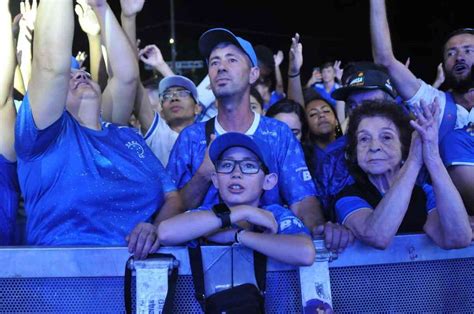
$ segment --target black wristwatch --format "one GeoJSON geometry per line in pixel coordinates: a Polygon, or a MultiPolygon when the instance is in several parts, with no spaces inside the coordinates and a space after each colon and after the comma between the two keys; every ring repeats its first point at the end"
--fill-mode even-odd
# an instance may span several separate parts
{"type": "Polygon", "coordinates": [[[216,216],[221,219],[222,224],[221,228],[226,228],[231,226],[231,221],[230,216],[231,212],[229,208],[226,204],[222,203],[220,203],[213,206],[212,209],[216,216]]]}

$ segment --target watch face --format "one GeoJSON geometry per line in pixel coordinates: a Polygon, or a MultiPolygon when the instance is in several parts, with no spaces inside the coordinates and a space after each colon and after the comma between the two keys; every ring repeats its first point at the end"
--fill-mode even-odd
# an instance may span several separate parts
{"type": "Polygon", "coordinates": [[[220,203],[213,206],[213,208],[214,212],[219,213],[226,213],[230,212],[230,211],[229,207],[225,204],[224,203],[220,203]]]}

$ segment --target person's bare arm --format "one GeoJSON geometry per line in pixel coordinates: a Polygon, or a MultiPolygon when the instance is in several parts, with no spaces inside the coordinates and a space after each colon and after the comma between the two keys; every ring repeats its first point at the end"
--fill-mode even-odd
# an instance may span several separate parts
{"type": "Polygon", "coordinates": [[[122,27],[130,43],[135,50],[137,49],[136,45],[137,41],[136,36],[136,17],[138,13],[142,11],[145,1],[146,0],[120,0],[121,8],[121,21],[122,27]]]}
{"type": "Polygon", "coordinates": [[[450,178],[448,173],[442,162],[439,151],[438,138],[438,132],[439,106],[436,99],[433,104],[422,103],[421,108],[415,105],[414,112],[418,118],[410,123],[420,135],[422,141],[423,155],[423,161],[430,175],[432,186],[436,201],[436,208],[431,211],[424,226],[424,230],[433,240],[437,244],[441,247],[447,249],[466,247],[471,243],[472,237],[472,232],[466,210],[460,195],[450,178]]]}
{"type": "Polygon", "coordinates": [[[240,243],[245,246],[261,253],[281,262],[301,266],[307,266],[312,265],[315,260],[315,250],[314,245],[310,237],[302,234],[298,235],[276,234],[258,233],[250,231],[244,231],[239,235],[240,243]]]}
{"type": "Polygon", "coordinates": [[[106,121],[110,121],[114,123],[125,125],[127,124],[132,113],[136,92],[136,86],[139,75],[136,55],[109,5],[105,0],[88,0],[88,4],[92,7],[100,23],[102,38],[106,49],[111,72],[113,73],[103,94],[102,103],[103,116],[106,121]]]}
{"type": "MultiPolygon", "coordinates": [[[[184,204],[184,208],[195,208],[199,206],[203,201],[205,196],[208,191],[211,184],[211,174],[214,169],[214,167],[208,156],[206,157],[197,172],[196,172],[192,178],[179,192],[184,204]]],[[[208,152],[206,150],[206,156],[207,156],[208,152]]]]}
{"type": "Polygon", "coordinates": [[[165,194],[165,201],[158,213],[153,223],[143,222],[137,225],[126,238],[128,245],[128,249],[130,253],[133,253],[136,258],[141,259],[145,258],[148,254],[156,252],[160,246],[160,242],[158,236],[158,230],[161,222],[174,216],[182,213],[182,204],[178,192],[169,192],[165,194]]]}
{"type": "Polygon", "coordinates": [[[275,90],[278,94],[283,95],[285,94],[284,88],[282,75],[281,73],[280,66],[284,58],[284,53],[280,50],[272,57],[274,57],[275,67],[274,72],[275,70],[275,78],[276,82],[275,86],[275,90]]]}
{"type": "Polygon", "coordinates": [[[102,57],[100,27],[98,19],[93,10],[88,4],[86,0],[77,0],[77,3],[75,7],[75,11],[78,17],[79,23],[82,29],[87,35],[89,46],[89,54],[90,70],[91,76],[94,81],[99,82],[99,75],[100,65],[102,57]]]}
{"type": "Polygon", "coordinates": [[[345,102],[343,101],[336,100],[336,113],[338,120],[341,124],[346,118],[345,111],[345,102]]]}
{"type": "Polygon", "coordinates": [[[379,249],[384,249],[389,246],[393,238],[396,234],[401,224],[407,210],[420,166],[416,165],[408,160],[402,168],[398,177],[385,195],[375,209],[363,208],[352,214],[346,219],[345,224],[354,234],[356,238],[365,243],[379,249]]]}
{"type": "Polygon", "coordinates": [[[35,35],[33,47],[34,53],[32,67],[32,74],[29,86],[29,96],[32,113],[37,128],[44,129],[59,119],[64,110],[68,91],[68,85],[70,77],[70,69],[74,28],[74,18],[72,1],[42,0],[38,8],[38,13],[35,28],[35,35]]]}
{"type": "Polygon", "coordinates": [[[14,73],[16,64],[11,21],[12,21],[11,15],[9,9],[9,1],[2,1],[0,4],[0,37],[3,41],[3,46],[0,50],[0,135],[0,155],[2,155],[9,160],[14,161],[16,160],[16,156],[14,148],[14,128],[16,113],[13,103],[12,93],[14,73]]]}
{"type": "Polygon", "coordinates": [[[299,41],[300,37],[298,33],[292,38],[292,42],[289,53],[289,59],[288,82],[288,99],[294,100],[300,104],[304,107],[304,100],[301,83],[300,72],[303,62],[303,55],[302,51],[303,49],[302,45],[299,41]]]}
{"type": "Polygon", "coordinates": [[[437,72],[435,80],[432,85],[433,87],[437,89],[443,84],[445,80],[445,76],[444,72],[443,65],[441,62],[437,67],[437,72]]]}
{"type": "Polygon", "coordinates": [[[373,57],[375,63],[386,67],[388,71],[395,88],[403,99],[409,99],[414,96],[420,87],[420,84],[412,72],[402,63],[396,59],[393,52],[388,23],[386,9],[385,0],[370,0],[370,25],[373,57]]]}
{"type": "Polygon", "coordinates": [[[34,28],[37,15],[37,1],[35,0],[31,2],[28,0],[20,3],[20,11],[22,16],[19,22],[19,31],[17,45],[17,54],[20,58],[19,65],[23,81],[23,85],[27,91],[28,85],[31,78],[32,64],[32,50],[31,44],[33,37],[34,28]]]}
{"type": "MultiPolygon", "coordinates": [[[[166,245],[176,245],[203,236],[207,236],[217,232],[222,228],[222,221],[210,210],[198,210],[196,211],[189,211],[173,217],[162,222],[159,227],[159,238],[162,243],[166,245]]],[[[235,224],[244,221],[264,228],[273,233],[277,233],[278,226],[272,213],[266,210],[246,205],[239,205],[228,208],[231,210],[230,217],[231,224],[235,224]]]]}

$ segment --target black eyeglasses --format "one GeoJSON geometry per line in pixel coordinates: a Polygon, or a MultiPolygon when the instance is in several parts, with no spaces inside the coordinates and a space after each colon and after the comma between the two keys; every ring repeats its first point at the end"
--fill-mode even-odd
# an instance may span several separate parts
{"type": "Polygon", "coordinates": [[[216,163],[216,172],[221,173],[228,174],[233,172],[238,163],[240,170],[243,174],[255,174],[259,172],[263,165],[260,161],[252,160],[229,160],[223,159],[225,160],[218,160],[216,163]]]}
{"type": "Polygon", "coordinates": [[[162,96],[163,100],[168,101],[172,99],[176,96],[179,98],[185,98],[190,96],[191,94],[191,92],[187,90],[177,90],[179,91],[166,92],[162,94],[162,96]]]}

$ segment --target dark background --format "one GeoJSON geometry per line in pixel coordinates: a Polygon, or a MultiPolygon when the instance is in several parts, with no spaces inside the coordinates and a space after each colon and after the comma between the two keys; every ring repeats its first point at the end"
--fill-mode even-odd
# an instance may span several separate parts
{"type": "MultiPolygon", "coordinates": [[[[286,74],[289,45],[295,32],[300,32],[304,56],[302,79],[304,84],[309,77],[313,67],[327,61],[341,60],[343,66],[350,61],[371,60],[369,25],[369,0],[281,1],[273,1],[243,0],[239,1],[213,0],[174,0],[175,11],[177,60],[201,60],[197,46],[198,37],[206,30],[213,27],[225,27],[256,45],[263,44],[275,51],[282,50],[286,56],[282,66],[282,72],[286,74]]],[[[410,69],[419,77],[429,82],[435,79],[437,65],[441,60],[441,48],[445,35],[458,27],[473,27],[474,1],[441,0],[435,1],[389,0],[387,6],[394,51],[397,58],[404,62],[407,57],[411,58],[410,69]]],[[[170,37],[170,0],[146,0],[145,7],[137,19],[137,38],[141,38],[142,46],[153,43],[157,44],[161,50],[166,61],[171,59],[171,50],[168,41],[170,37]]],[[[82,34],[77,23],[74,50],[87,50],[86,36],[82,34]]],[[[187,73],[197,84],[206,73],[205,68],[193,73],[187,73]]],[[[120,10],[120,0],[108,0],[118,18],[120,10]]],[[[143,70],[142,78],[150,77],[152,73],[143,70]]]]}

